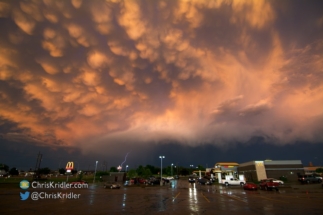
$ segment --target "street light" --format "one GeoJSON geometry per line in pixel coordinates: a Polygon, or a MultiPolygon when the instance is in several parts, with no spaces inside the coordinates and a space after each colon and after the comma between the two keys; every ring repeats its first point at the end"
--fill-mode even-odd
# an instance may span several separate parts
{"type": "Polygon", "coordinates": [[[171,165],[171,176],[173,176],[173,162],[171,165]]]}
{"type": "Polygon", "coordinates": [[[159,156],[159,157],[161,160],[161,174],[160,185],[161,187],[163,183],[162,180],[162,159],[166,157],[164,156],[159,156]]]}
{"type": "Polygon", "coordinates": [[[97,167],[98,161],[96,161],[96,164],[94,178],[93,183],[95,183],[95,179],[97,167]]]}
{"type": "Polygon", "coordinates": [[[127,171],[128,165],[126,165],[126,173],[127,171]]]}

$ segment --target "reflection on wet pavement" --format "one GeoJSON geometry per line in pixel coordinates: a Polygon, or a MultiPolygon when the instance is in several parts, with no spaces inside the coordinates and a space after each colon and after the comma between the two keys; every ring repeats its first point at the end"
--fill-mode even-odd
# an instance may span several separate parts
{"type": "Polygon", "coordinates": [[[125,208],[126,204],[126,194],[123,194],[123,196],[122,207],[125,208]]]}
{"type": "Polygon", "coordinates": [[[198,203],[197,195],[197,191],[195,183],[194,183],[190,185],[192,186],[190,187],[189,188],[189,207],[191,210],[191,211],[195,212],[199,212],[198,203]]]}
{"type": "Polygon", "coordinates": [[[41,213],[48,210],[52,214],[66,214],[63,212],[73,207],[73,213],[80,214],[156,214],[156,213],[177,215],[186,214],[237,214],[241,215],[260,214],[276,215],[281,214],[322,214],[323,208],[322,199],[323,195],[323,191],[317,193],[301,192],[294,193],[295,191],[291,189],[280,190],[279,192],[261,191],[245,191],[241,187],[233,186],[228,187],[217,185],[208,186],[197,184],[191,184],[186,180],[177,180],[166,186],[128,187],[123,187],[120,189],[104,189],[101,185],[91,186],[87,189],[73,190],[50,190],[50,192],[73,192],[81,195],[81,198],[76,200],[66,199],[51,199],[35,201],[30,200],[24,201],[19,200],[19,195],[20,189],[0,189],[0,196],[1,200],[0,205],[2,209],[1,214],[18,214],[23,211],[23,215],[41,213]]]}
{"type": "Polygon", "coordinates": [[[89,198],[89,205],[93,205],[94,204],[94,200],[95,196],[96,185],[92,185],[90,186],[89,187],[89,195],[88,200],[89,198]]]}

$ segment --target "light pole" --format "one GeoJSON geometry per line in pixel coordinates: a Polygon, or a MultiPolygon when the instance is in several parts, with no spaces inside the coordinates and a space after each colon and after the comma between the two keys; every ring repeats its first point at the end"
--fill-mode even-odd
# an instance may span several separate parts
{"type": "Polygon", "coordinates": [[[97,167],[98,161],[96,161],[95,171],[93,183],[95,183],[95,179],[97,167]]]}
{"type": "Polygon", "coordinates": [[[159,157],[161,160],[161,174],[160,185],[161,187],[163,183],[162,180],[162,159],[166,157],[164,156],[159,156],[159,157]]]}
{"type": "Polygon", "coordinates": [[[127,171],[128,165],[126,165],[126,173],[127,171]]]}
{"type": "Polygon", "coordinates": [[[171,165],[171,176],[173,176],[173,162],[171,165]]]}

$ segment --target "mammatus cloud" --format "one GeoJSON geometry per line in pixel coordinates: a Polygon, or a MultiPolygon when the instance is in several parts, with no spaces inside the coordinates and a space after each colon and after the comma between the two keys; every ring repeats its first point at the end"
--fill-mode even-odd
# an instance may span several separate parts
{"type": "MultiPolygon", "coordinates": [[[[15,125],[3,134],[5,138],[18,141],[24,135],[38,143],[51,146],[75,146],[89,149],[94,143],[105,144],[129,142],[144,143],[155,141],[172,140],[191,145],[206,143],[225,145],[232,142],[245,142],[254,136],[261,136],[270,142],[282,144],[291,143],[301,140],[316,142],[322,141],[320,121],[323,116],[322,108],[323,100],[323,59],[322,14],[301,14],[294,18],[311,25],[317,32],[317,37],[295,37],[287,41],[284,37],[284,29],[278,27],[282,19],[279,4],[266,1],[142,1],[55,1],[45,0],[33,2],[6,2],[0,4],[1,29],[0,72],[0,118],[15,125]]],[[[296,32],[298,27],[285,26],[296,32]]]]}

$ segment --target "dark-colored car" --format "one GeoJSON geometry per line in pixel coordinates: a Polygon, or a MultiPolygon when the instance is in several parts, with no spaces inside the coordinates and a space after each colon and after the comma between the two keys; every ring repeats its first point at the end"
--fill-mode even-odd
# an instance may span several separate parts
{"type": "Polygon", "coordinates": [[[322,181],[323,180],[319,177],[315,175],[298,175],[298,181],[302,183],[302,184],[307,183],[307,184],[312,183],[321,183],[322,181]]]}
{"type": "Polygon", "coordinates": [[[197,179],[197,182],[202,185],[210,185],[213,183],[211,181],[206,178],[201,178],[197,179]]]}
{"type": "Polygon", "coordinates": [[[251,182],[248,182],[244,184],[243,187],[244,190],[257,190],[258,188],[258,186],[256,184],[251,182]]]}
{"type": "Polygon", "coordinates": [[[148,181],[146,182],[150,185],[160,185],[160,179],[154,177],[150,177],[148,181]]]}
{"type": "Polygon", "coordinates": [[[271,179],[263,179],[265,180],[261,180],[259,185],[260,187],[260,189],[269,190],[274,190],[278,191],[279,189],[279,183],[275,182],[271,179]]]}
{"type": "Polygon", "coordinates": [[[196,182],[196,178],[193,176],[189,176],[189,180],[188,178],[189,183],[195,183],[196,182]]]}
{"type": "Polygon", "coordinates": [[[218,180],[216,179],[218,178],[213,177],[213,179],[211,176],[207,175],[202,178],[204,178],[208,180],[212,183],[213,183],[218,180]]]}
{"type": "Polygon", "coordinates": [[[118,184],[113,183],[111,184],[105,184],[104,187],[106,190],[107,188],[114,189],[120,189],[121,186],[118,184]]]}

